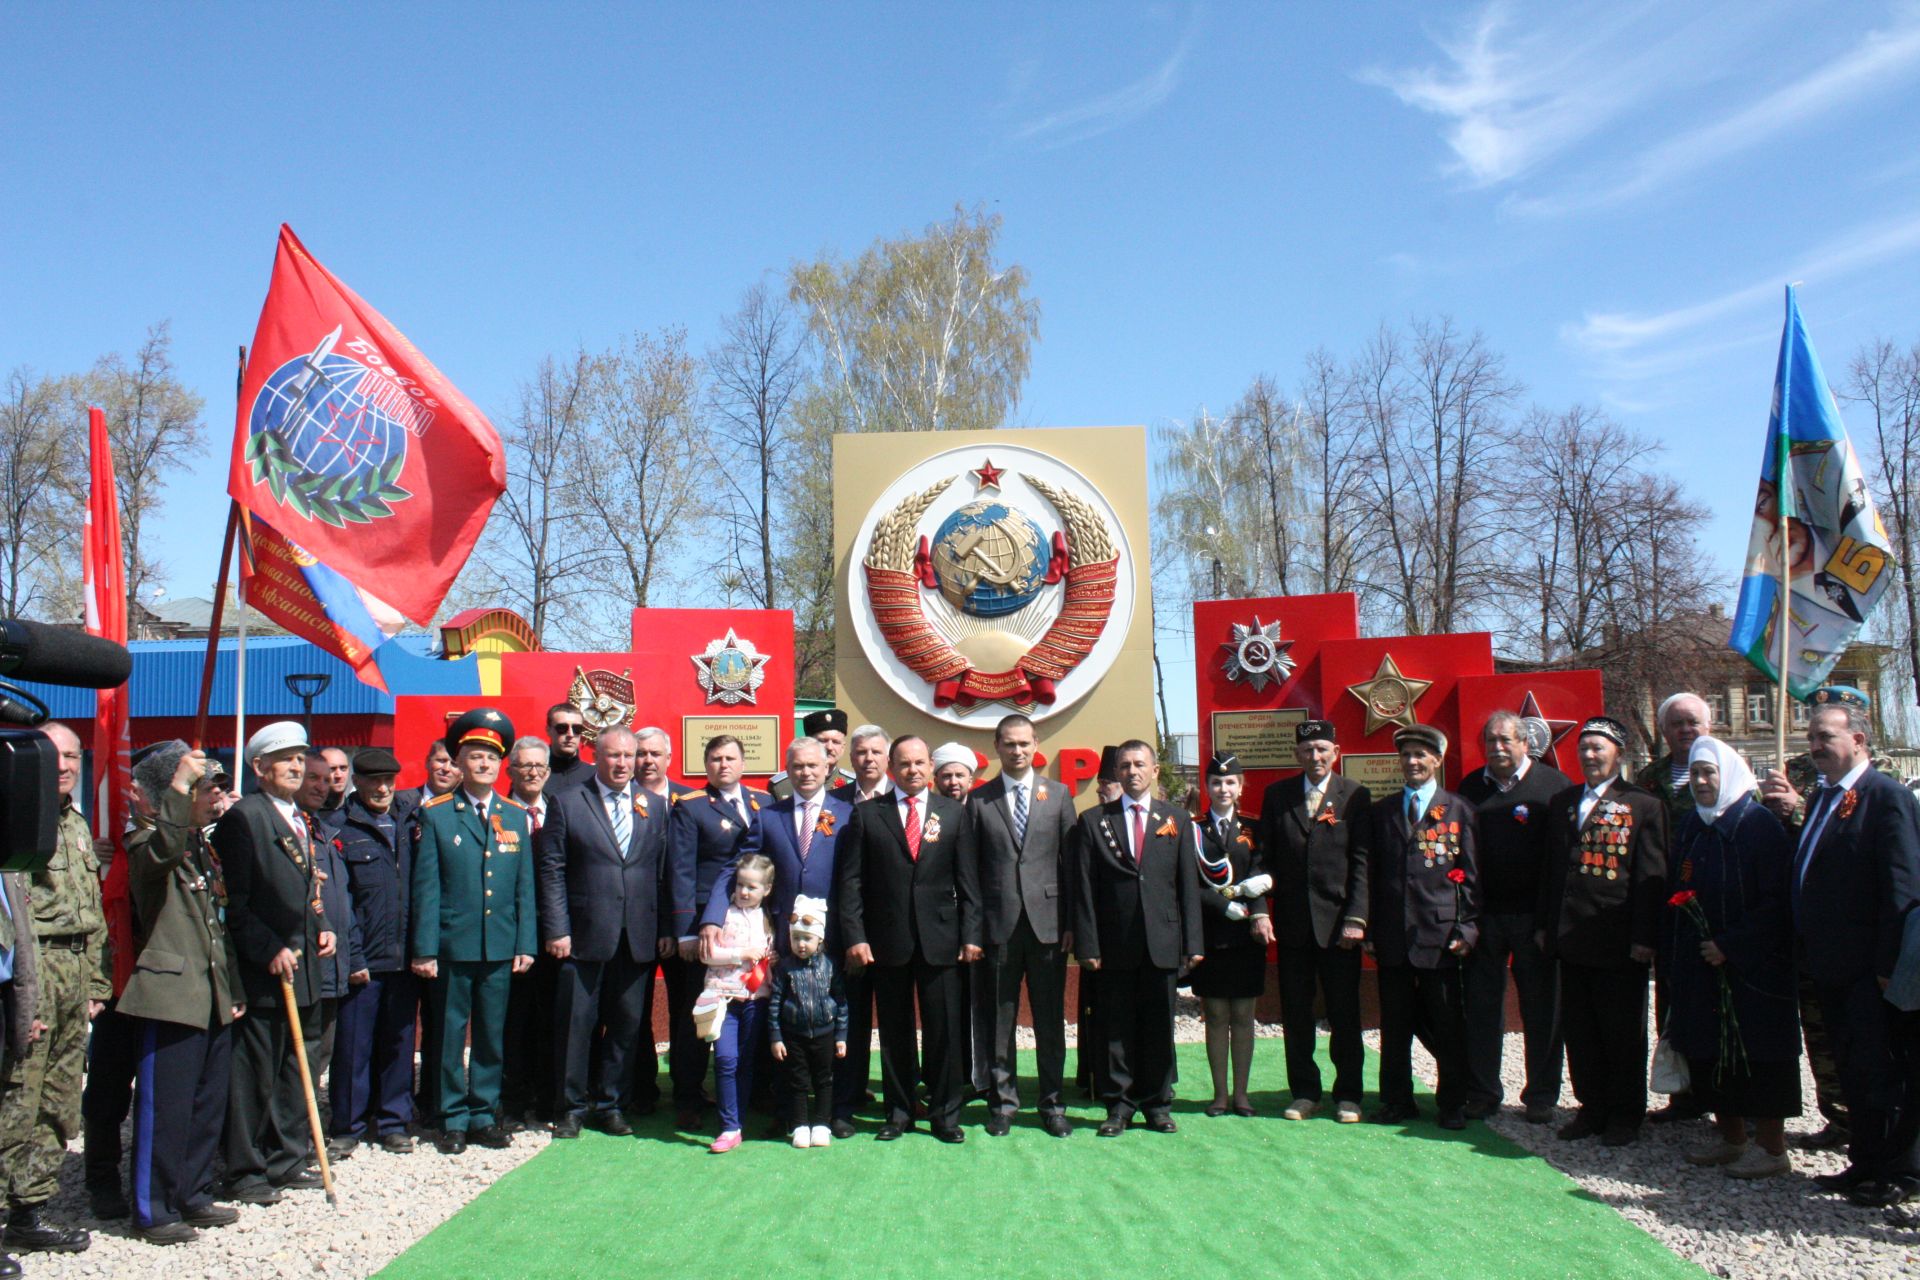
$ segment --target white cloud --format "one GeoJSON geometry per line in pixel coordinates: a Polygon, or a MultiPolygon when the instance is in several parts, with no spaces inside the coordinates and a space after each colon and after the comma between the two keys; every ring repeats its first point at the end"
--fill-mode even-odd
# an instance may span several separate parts
{"type": "Polygon", "coordinates": [[[1030,120],[1013,130],[1014,140],[1049,149],[1065,146],[1103,134],[1141,118],[1171,98],[1181,82],[1183,68],[1198,35],[1200,11],[1196,5],[1179,40],[1169,56],[1150,73],[1118,89],[1030,120]]]}

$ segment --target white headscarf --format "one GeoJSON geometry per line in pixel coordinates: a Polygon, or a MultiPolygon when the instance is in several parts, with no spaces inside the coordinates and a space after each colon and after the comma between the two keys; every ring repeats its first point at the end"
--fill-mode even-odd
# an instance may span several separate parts
{"type": "Polygon", "coordinates": [[[1693,741],[1688,758],[1689,772],[1693,763],[1706,759],[1714,765],[1719,774],[1719,791],[1714,806],[1695,805],[1702,822],[1710,826],[1740,798],[1756,789],[1758,780],[1743,758],[1729,744],[1709,736],[1703,736],[1693,741]]]}

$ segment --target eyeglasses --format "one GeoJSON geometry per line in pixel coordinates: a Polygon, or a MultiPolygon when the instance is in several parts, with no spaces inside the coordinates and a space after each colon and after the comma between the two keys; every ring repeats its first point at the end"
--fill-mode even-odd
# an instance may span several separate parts
{"type": "Polygon", "coordinates": [[[530,762],[521,762],[508,765],[510,769],[518,771],[544,773],[550,771],[550,767],[545,764],[530,762]]]}

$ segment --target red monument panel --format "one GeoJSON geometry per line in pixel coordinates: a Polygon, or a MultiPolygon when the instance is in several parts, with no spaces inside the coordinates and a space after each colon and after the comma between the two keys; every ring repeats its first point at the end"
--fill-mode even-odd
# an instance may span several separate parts
{"type": "MultiPolygon", "coordinates": [[[[478,706],[493,707],[512,721],[515,735],[545,737],[545,713],[551,699],[522,696],[513,697],[462,694],[454,695],[396,695],[392,748],[402,767],[397,784],[403,788],[423,785],[426,779],[425,759],[431,742],[444,738],[453,719],[478,706]]],[[[503,764],[497,789],[506,792],[508,776],[503,764]]]]}
{"type": "Polygon", "coordinates": [[[1486,762],[1480,734],[1488,717],[1496,711],[1507,710],[1545,720],[1554,743],[1551,763],[1573,778],[1581,776],[1575,751],[1579,723],[1589,717],[1605,713],[1601,674],[1593,670],[1560,670],[1534,673],[1505,673],[1461,679],[1458,694],[1462,765],[1467,770],[1479,768],[1486,762]]]}
{"type": "Polygon", "coordinates": [[[1320,664],[1320,693],[1326,716],[1338,729],[1343,771],[1375,788],[1399,777],[1393,734],[1406,719],[1440,728],[1449,738],[1444,785],[1452,789],[1463,775],[1458,690],[1462,678],[1493,674],[1492,637],[1485,632],[1450,635],[1357,639],[1325,649],[1320,664]]]}

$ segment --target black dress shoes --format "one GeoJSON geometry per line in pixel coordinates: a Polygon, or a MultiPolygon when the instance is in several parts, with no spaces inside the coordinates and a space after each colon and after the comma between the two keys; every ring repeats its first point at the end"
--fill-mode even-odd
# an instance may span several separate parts
{"type": "Polygon", "coordinates": [[[20,1262],[10,1254],[0,1252],[0,1280],[16,1280],[24,1274],[20,1262]]]}
{"type": "Polygon", "coordinates": [[[1867,1179],[1855,1166],[1850,1165],[1834,1173],[1815,1175],[1811,1180],[1816,1189],[1824,1193],[1844,1194],[1867,1179]]]}
{"type": "Polygon", "coordinates": [[[884,1142],[894,1141],[902,1137],[906,1129],[890,1122],[883,1125],[876,1134],[876,1140],[884,1142]]]}
{"type": "Polygon", "coordinates": [[[985,1123],[985,1129],[988,1135],[994,1137],[1004,1137],[1010,1133],[1011,1125],[1010,1118],[1003,1113],[996,1112],[988,1116],[985,1123]]]}
{"type": "Polygon", "coordinates": [[[1842,1150],[1850,1143],[1850,1135],[1847,1129],[1830,1122],[1813,1134],[1795,1135],[1791,1140],[1794,1145],[1804,1150],[1842,1150]]]}
{"type": "Polygon", "coordinates": [[[183,1219],[189,1226],[214,1228],[229,1226],[237,1222],[240,1216],[238,1211],[229,1206],[217,1204],[210,1201],[196,1207],[189,1207],[184,1211],[183,1219]]]}
{"type": "Polygon", "coordinates": [[[415,1147],[415,1140],[403,1131],[394,1131],[380,1136],[379,1145],[385,1152],[396,1154],[404,1154],[412,1152],[415,1147]]]}
{"type": "Polygon", "coordinates": [[[284,1198],[283,1194],[266,1182],[229,1188],[224,1198],[239,1203],[263,1206],[270,1206],[280,1203],[284,1198]]]}
{"type": "Polygon", "coordinates": [[[578,1117],[569,1114],[561,1116],[552,1123],[552,1135],[556,1140],[577,1139],[580,1134],[582,1126],[578,1117]]]}
{"type": "Polygon", "coordinates": [[[322,1180],[317,1172],[309,1168],[303,1168],[283,1179],[273,1180],[271,1185],[283,1189],[309,1189],[322,1186],[322,1180]]]}
{"type": "Polygon", "coordinates": [[[176,1221],[147,1227],[136,1227],[135,1236],[145,1243],[160,1246],[192,1243],[199,1238],[199,1232],[186,1221],[176,1221]]]}
{"type": "Polygon", "coordinates": [[[1112,1138],[1120,1136],[1125,1130],[1128,1120],[1125,1116],[1110,1115],[1098,1126],[1097,1135],[1104,1138],[1112,1138]]]}
{"type": "Polygon", "coordinates": [[[1529,1124],[1542,1125],[1551,1123],[1554,1117],[1554,1111],[1551,1104],[1537,1102],[1525,1104],[1525,1119],[1529,1124]]]}
{"type": "Polygon", "coordinates": [[[1902,1204],[1913,1197],[1916,1191],[1920,1189],[1920,1179],[1906,1176],[1896,1176],[1891,1178],[1869,1180],[1858,1183],[1846,1193],[1850,1203],[1863,1208],[1886,1208],[1902,1204]]]}
{"type": "Polygon", "coordinates": [[[1439,1111],[1437,1123],[1441,1129],[1456,1131],[1463,1130],[1467,1127],[1467,1115],[1465,1110],[1461,1108],[1447,1108],[1439,1111]]]}
{"type": "Polygon", "coordinates": [[[830,1131],[834,1139],[844,1140],[855,1137],[857,1130],[850,1120],[842,1119],[834,1119],[830,1126],[830,1131]]]}
{"type": "Polygon", "coordinates": [[[1559,1129],[1556,1136],[1560,1141],[1578,1141],[1595,1136],[1601,1131],[1588,1121],[1584,1114],[1577,1114],[1573,1120],[1559,1129]]]}
{"type": "Polygon", "coordinates": [[[1367,1118],[1369,1123],[1382,1125],[1403,1124],[1416,1120],[1419,1116],[1418,1107],[1400,1104],[1387,1104],[1380,1107],[1367,1118]]]}
{"type": "Polygon", "coordinates": [[[327,1144],[327,1153],[330,1161],[337,1162],[351,1158],[359,1144],[359,1140],[351,1136],[329,1137],[327,1144]]]}
{"type": "Polygon", "coordinates": [[[1662,1125],[1701,1118],[1705,1113],[1704,1109],[1694,1100],[1691,1094],[1675,1095],[1668,1105],[1649,1114],[1648,1119],[1653,1124],[1662,1125]]]}
{"type": "Polygon", "coordinates": [[[511,1147],[512,1143],[511,1135],[498,1125],[489,1125],[470,1132],[468,1138],[473,1144],[492,1149],[506,1149],[511,1147]]]}
{"type": "Polygon", "coordinates": [[[1485,1119],[1497,1113],[1500,1109],[1499,1103],[1484,1099],[1476,1099],[1468,1102],[1463,1109],[1464,1116],[1469,1119],[1485,1119]]]}
{"type": "Polygon", "coordinates": [[[592,1126],[605,1134],[618,1137],[631,1136],[633,1132],[632,1126],[621,1112],[616,1109],[596,1112],[591,1119],[592,1126]]]}
{"type": "Polygon", "coordinates": [[[941,1142],[951,1144],[959,1144],[964,1142],[965,1138],[964,1132],[957,1126],[934,1126],[932,1130],[934,1136],[941,1142]]]}
{"type": "Polygon", "coordinates": [[[1607,1147],[1616,1148],[1631,1145],[1639,1139],[1639,1125],[1609,1125],[1601,1135],[1601,1144],[1607,1147]]]}
{"type": "Polygon", "coordinates": [[[1164,1134],[1169,1134],[1177,1132],[1177,1126],[1171,1115],[1164,1113],[1150,1113],[1146,1120],[1146,1127],[1151,1131],[1164,1134]]]}
{"type": "Polygon", "coordinates": [[[1063,1114],[1054,1113],[1043,1116],[1043,1129],[1050,1136],[1063,1139],[1069,1137],[1072,1131],[1071,1124],[1063,1114]]]}
{"type": "Polygon", "coordinates": [[[435,1138],[434,1145],[441,1154],[449,1156],[456,1156],[464,1153],[467,1148],[467,1134],[463,1131],[445,1130],[435,1138]]]}
{"type": "Polygon", "coordinates": [[[84,1229],[58,1227],[41,1217],[40,1206],[14,1207],[9,1214],[4,1234],[4,1245],[26,1251],[36,1251],[76,1253],[85,1251],[91,1244],[90,1234],[84,1229]]]}

